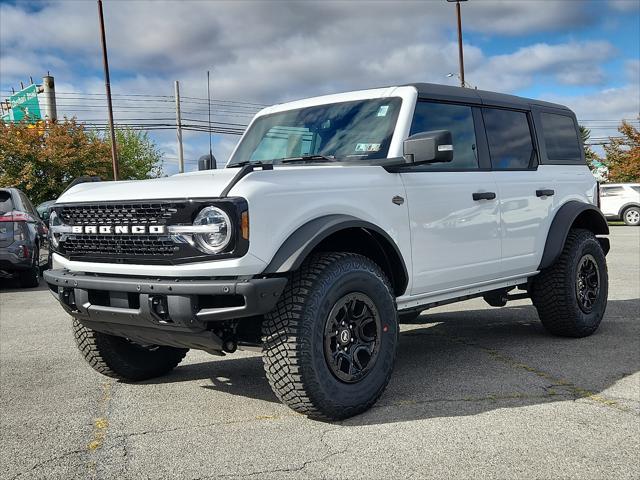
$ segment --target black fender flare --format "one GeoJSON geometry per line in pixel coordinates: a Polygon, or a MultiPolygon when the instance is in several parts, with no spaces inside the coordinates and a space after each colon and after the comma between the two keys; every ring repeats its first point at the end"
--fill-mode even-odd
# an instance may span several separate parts
{"type": "MultiPolygon", "coordinates": [[[[570,229],[574,226],[590,230],[597,235],[605,235],[609,234],[609,228],[606,219],[600,210],[594,205],[578,201],[569,201],[559,208],[552,222],[548,233],[542,258],[538,271],[553,265],[561,253],[570,229]]],[[[606,238],[597,238],[606,253],[609,251],[609,240],[606,238]]]]}
{"type": "Polygon", "coordinates": [[[408,273],[404,259],[396,243],[385,230],[376,225],[349,215],[341,214],[331,214],[314,219],[302,225],[289,236],[277,251],[263,272],[265,274],[278,274],[297,270],[314,248],[331,235],[344,229],[360,228],[373,234],[372,237],[386,253],[393,268],[400,266],[402,270],[394,286],[395,291],[404,293],[408,283],[408,273]]]}

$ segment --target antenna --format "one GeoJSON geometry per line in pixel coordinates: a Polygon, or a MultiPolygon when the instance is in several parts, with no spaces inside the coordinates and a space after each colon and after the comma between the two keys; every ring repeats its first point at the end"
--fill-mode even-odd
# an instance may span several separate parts
{"type": "Polygon", "coordinates": [[[211,114],[211,109],[210,86],[210,73],[211,72],[207,71],[207,88],[208,110],[208,115],[209,137],[209,149],[210,161],[213,162],[212,145],[212,137],[211,114]]]}

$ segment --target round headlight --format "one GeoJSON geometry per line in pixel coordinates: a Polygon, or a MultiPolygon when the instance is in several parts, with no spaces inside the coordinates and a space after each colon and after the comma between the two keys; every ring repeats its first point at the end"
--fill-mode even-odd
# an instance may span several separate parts
{"type": "Polygon", "coordinates": [[[224,211],[216,207],[210,206],[202,209],[195,218],[193,225],[197,227],[209,227],[207,228],[202,228],[203,233],[197,233],[193,235],[194,240],[199,249],[206,253],[218,253],[224,249],[230,242],[232,235],[232,229],[231,222],[228,215],[224,211]]]}
{"type": "Polygon", "coordinates": [[[55,210],[52,210],[49,217],[49,222],[50,240],[53,247],[57,248],[59,244],[58,236],[61,234],[54,233],[55,228],[52,227],[62,225],[55,210]]]}

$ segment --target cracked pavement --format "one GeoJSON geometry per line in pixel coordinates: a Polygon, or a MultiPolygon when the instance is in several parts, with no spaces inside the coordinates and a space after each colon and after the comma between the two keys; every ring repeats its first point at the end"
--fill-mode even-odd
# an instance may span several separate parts
{"type": "Polygon", "coordinates": [[[385,394],[371,411],[345,422],[325,423],[310,420],[282,406],[268,387],[258,353],[241,352],[221,358],[193,351],[171,375],[138,384],[119,383],[93,372],[76,351],[69,320],[43,285],[39,289],[21,290],[6,281],[0,284],[0,479],[143,478],[209,479],[218,478],[294,479],[379,478],[638,478],[640,459],[640,228],[612,227],[612,249],[609,255],[610,293],[606,318],[595,336],[577,340],[552,337],[545,333],[529,300],[516,301],[503,308],[492,308],[479,299],[437,308],[424,313],[420,324],[403,326],[395,372],[385,394]]]}

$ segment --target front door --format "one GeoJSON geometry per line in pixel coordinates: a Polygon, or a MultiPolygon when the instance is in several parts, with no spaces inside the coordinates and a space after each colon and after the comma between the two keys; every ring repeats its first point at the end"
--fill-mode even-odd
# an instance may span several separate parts
{"type": "Polygon", "coordinates": [[[416,106],[410,134],[436,130],[449,130],[453,139],[453,161],[449,163],[424,164],[408,167],[400,173],[406,189],[408,202],[412,247],[413,281],[412,295],[443,293],[496,279],[500,273],[501,244],[500,235],[500,216],[496,185],[493,174],[487,166],[486,149],[486,139],[475,133],[480,113],[478,108],[462,105],[419,101],[416,106]]]}

